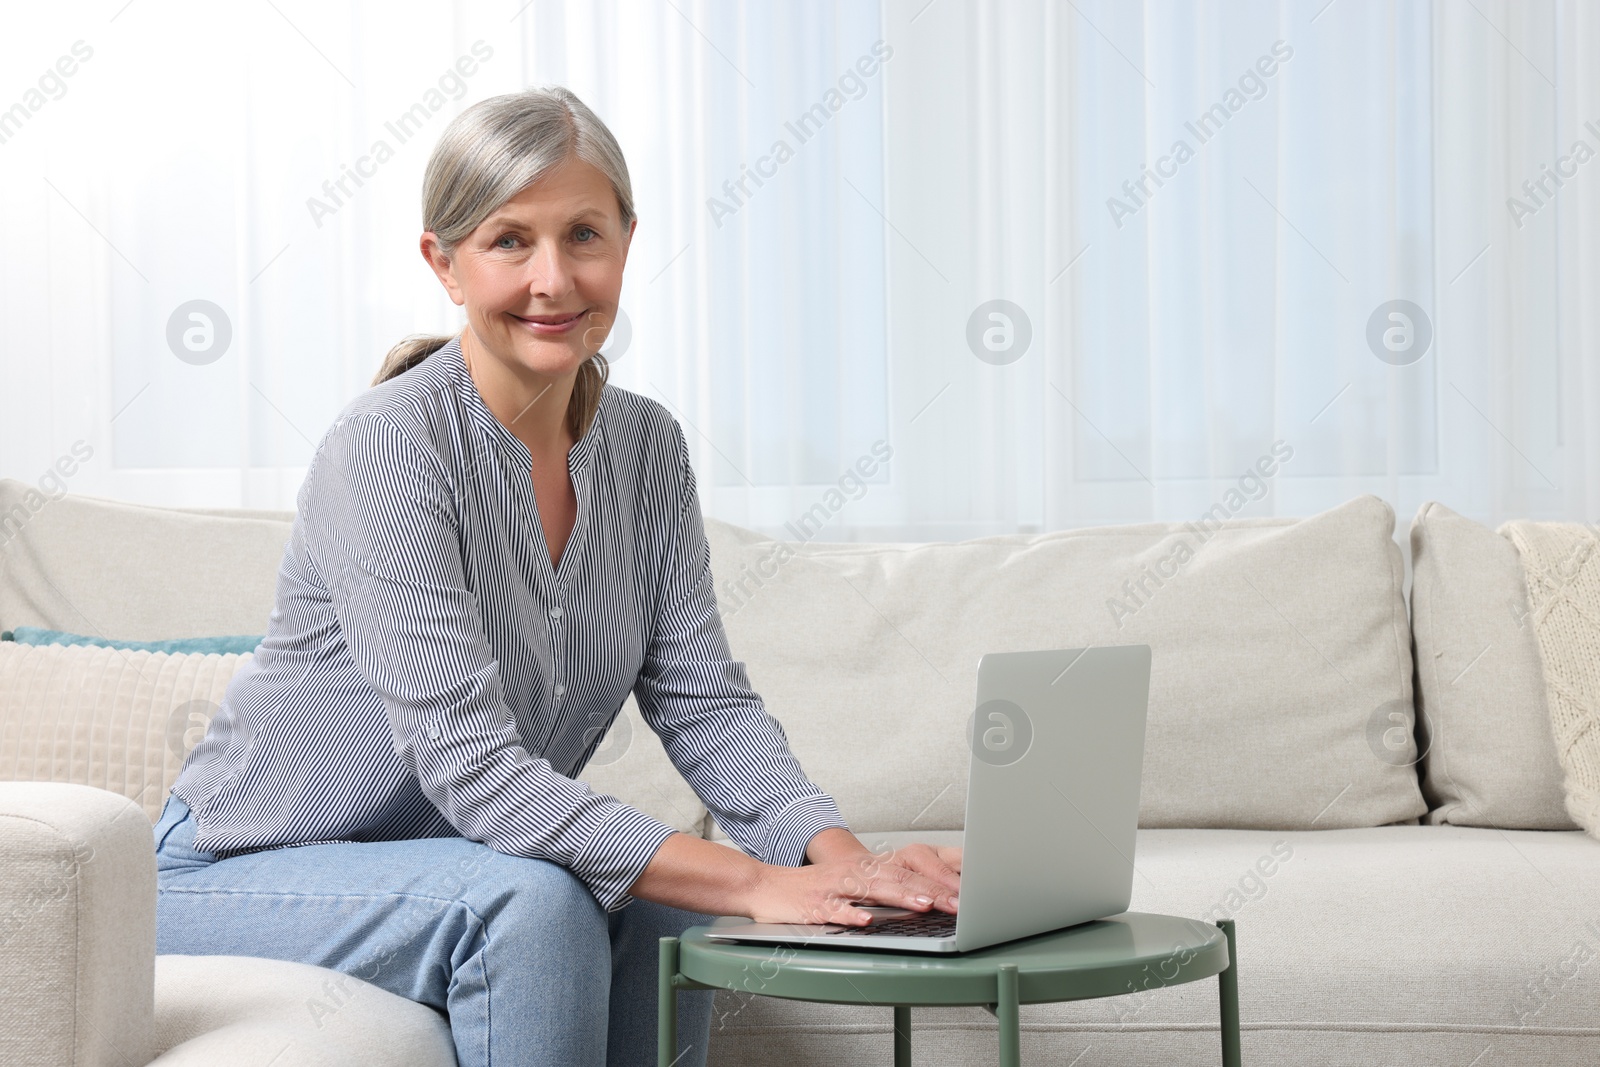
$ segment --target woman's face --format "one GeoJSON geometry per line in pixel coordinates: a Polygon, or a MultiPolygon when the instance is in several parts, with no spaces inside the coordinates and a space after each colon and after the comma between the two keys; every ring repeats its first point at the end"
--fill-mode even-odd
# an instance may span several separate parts
{"type": "Polygon", "coordinates": [[[616,194],[601,171],[578,158],[571,158],[503,204],[458,245],[450,262],[437,255],[437,238],[430,232],[423,235],[423,251],[457,305],[464,305],[476,345],[514,370],[518,366],[545,376],[575,375],[578,367],[604,344],[616,316],[627,252],[635,224],[623,231],[616,194]]]}

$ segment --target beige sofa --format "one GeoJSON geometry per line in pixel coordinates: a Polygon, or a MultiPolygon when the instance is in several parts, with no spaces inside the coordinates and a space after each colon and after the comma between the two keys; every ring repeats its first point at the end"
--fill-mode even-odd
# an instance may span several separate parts
{"type": "MultiPolygon", "coordinates": [[[[1600,845],[1568,819],[1516,553],[1501,536],[1438,505],[1424,506],[1410,529],[1414,577],[1409,616],[1392,511],[1366,496],[1311,518],[1156,524],[924,545],[786,543],[708,520],[719,599],[733,647],[805,766],[867,840],[960,840],[967,723],[979,655],[998,650],[1148,642],[1154,656],[1132,909],[1237,921],[1244,1061],[1253,1065],[1406,1063],[1413,1066],[1600,1063],[1600,845]]],[[[337,992],[330,972],[297,963],[230,957],[155,956],[151,819],[242,657],[0,644],[0,991],[0,1062],[41,1064],[452,1064],[446,1021],[433,1011],[360,982],[330,1017],[308,1006],[337,992]]],[[[132,641],[264,631],[292,513],[158,509],[72,495],[48,501],[17,481],[0,481],[0,630],[29,624],[132,641]]],[[[1078,1065],[1219,1062],[1214,982],[1022,1010],[1027,1061],[1078,1065]]],[[[718,994],[710,1059],[714,1065],[888,1062],[890,1011],[718,994]]],[[[689,832],[722,836],[630,704],[584,778],[689,832]]],[[[993,1018],[978,1008],[915,1011],[918,1065],[993,1062],[993,1018]]]]}

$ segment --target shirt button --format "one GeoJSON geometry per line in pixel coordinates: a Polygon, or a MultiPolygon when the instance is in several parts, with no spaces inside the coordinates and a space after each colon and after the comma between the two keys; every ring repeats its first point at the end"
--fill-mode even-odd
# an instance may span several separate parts
{"type": "Polygon", "coordinates": [[[551,618],[558,619],[562,617],[563,613],[562,607],[558,605],[551,605],[548,610],[549,615],[551,618]]]}
{"type": "Polygon", "coordinates": [[[561,697],[565,694],[566,688],[564,684],[558,683],[554,687],[554,692],[557,697],[561,697]]]}
{"type": "Polygon", "coordinates": [[[441,733],[437,726],[432,726],[428,732],[431,739],[440,739],[441,733]]]}

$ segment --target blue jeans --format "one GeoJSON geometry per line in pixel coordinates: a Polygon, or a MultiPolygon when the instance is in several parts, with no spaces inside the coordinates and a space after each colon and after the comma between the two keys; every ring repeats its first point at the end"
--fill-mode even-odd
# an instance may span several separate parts
{"type": "MultiPolygon", "coordinates": [[[[325,843],[262,851],[222,859],[194,849],[195,821],[185,801],[170,794],[154,830],[158,865],[158,953],[268,957],[317,965],[349,974],[447,1014],[460,1067],[522,1067],[538,1063],[571,1067],[631,1067],[655,1064],[658,941],[710,918],[637,898],[618,912],[606,914],[578,878],[556,863],[509,856],[462,837],[363,843],[325,843]]],[[[680,992],[678,1067],[700,1067],[706,1060],[712,991],[680,992]]]]}

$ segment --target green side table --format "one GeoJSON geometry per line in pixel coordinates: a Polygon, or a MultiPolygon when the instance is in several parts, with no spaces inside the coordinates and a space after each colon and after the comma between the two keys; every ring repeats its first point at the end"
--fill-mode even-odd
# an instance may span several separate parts
{"type": "Polygon", "coordinates": [[[677,1043],[676,992],[681,989],[723,989],[798,1000],[894,1007],[894,1062],[897,1067],[911,1067],[911,1006],[982,1005],[998,1018],[1000,1067],[1020,1067],[1019,1005],[1116,996],[1218,976],[1223,1067],[1241,1065],[1234,923],[1230,919],[1215,923],[1159,914],[1128,912],[1112,917],[955,956],[740,943],[715,938],[716,925],[691,927],[680,937],[660,941],[658,1003],[658,1065],[671,1067],[677,1043]]]}

